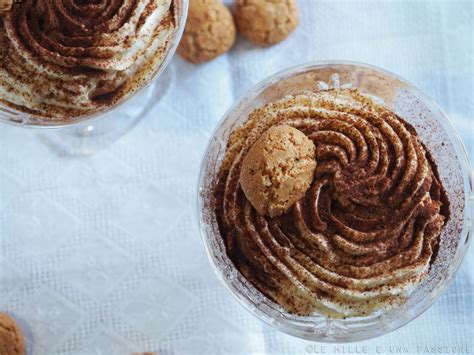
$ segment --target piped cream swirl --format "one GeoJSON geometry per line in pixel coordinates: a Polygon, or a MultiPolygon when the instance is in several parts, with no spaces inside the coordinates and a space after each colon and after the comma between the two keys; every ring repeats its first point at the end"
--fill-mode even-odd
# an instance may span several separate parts
{"type": "Polygon", "coordinates": [[[175,0],[104,0],[89,2],[74,0],[24,0],[14,4],[12,9],[0,21],[0,102],[34,115],[49,118],[73,117],[87,115],[115,104],[142,85],[153,74],[164,59],[175,31],[176,21],[175,0]]]}
{"type": "Polygon", "coordinates": [[[334,317],[361,316],[378,309],[396,306],[405,300],[427,273],[436,250],[441,230],[449,215],[449,204],[438,178],[435,165],[411,126],[389,111],[369,98],[352,89],[339,89],[291,96],[252,112],[247,122],[231,134],[226,153],[219,172],[219,181],[214,193],[217,219],[230,258],[243,275],[264,294],[293,313],[306,314],[317,312],[334,317]],[[317,164],[313,182],[305,197],[296,203],[290,212],[280,217],[272,218],[259,214],[247,200],[240,187],[239,178],[242,162],[251,147],[266,130],[275,125],[288,125],[300,130],[315,143],[317,164]]]}

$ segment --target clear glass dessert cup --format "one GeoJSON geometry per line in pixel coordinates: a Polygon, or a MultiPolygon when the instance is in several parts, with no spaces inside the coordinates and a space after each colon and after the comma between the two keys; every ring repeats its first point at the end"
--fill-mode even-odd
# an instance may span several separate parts
{"type": "Polygon", "coordinates": [[[173,73],[166,69],[176,51],[185,27],[188,9],[189,0],[174,0],[176,4],[176,27],[171,36],[170,42],[163,60],[151,69],[149,78],[138,88],[132,91],[115,104],[91,114],[77,117],[61,118],[53,117],[49,119],[33,116],[6,106],[0,103],[0,122],[11,124],[21,127],[32,128],[49,129],[39,133],[40,138],[48,145],[62,154],[75,155],[84,155],[91,154],[107,146],[122,136],[138,122],[165,93],[172,79],[173,73]]]}
{"type": "Polygon", "coordinates": [[[199,184],[198,205],[202,238],[211,263],[218,277],[230,292],[245,308],[262,321],[288,334],[305,339],[323,342],[350,342],[368,339],[388,333],[410,322],[429,308],[447,288],[459,267],[468,248],[472,227],[474,207],[472,172],[466,151],[458,134],[446,115],[434,102],[405,80],[380,68],[360,63],[335,61],[305,64],[276,74],[260,83],[226,113],[211,138],[202,163],[199,184]],[[437,163],[441,180],[447,192],[451,205],[451,217],[441,233],[439,251],[425,279],[401,306],[390,310],[378,311],[368,316],[343,319],[329,319],[321,315],[301,316],[291,314],[265,296],[240,274],[227,255],[212,206],[212,193],[221,161],[225,153],[228,139],[231,132],[245,121],[253,110],[291,94],[324,89],[333,87],[353,87],[381,102],[416,128],[421,140],[425,144],[437,163]]]}

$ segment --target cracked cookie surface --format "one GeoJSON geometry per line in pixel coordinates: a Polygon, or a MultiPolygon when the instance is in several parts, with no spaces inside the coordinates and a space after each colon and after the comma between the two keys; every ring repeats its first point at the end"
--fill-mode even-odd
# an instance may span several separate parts
{"type": "Polygon", "coordinates": [[[251,148],[243,161],[240,179],[240,183],[247,198],[259,213],[274,217],[285,213],[297,201],[303,197],[310,186],[313,179],[313,174],[316,167],[314,143],[300,131],[287,125],[273,126],[263,134],[251,148]]]}
{"type": "Polygon", "coordinates": [[[26,354],[24,341],[23,336],[19,327],[13,319],[8,315],[0,312],[0,355],[22,355],[26,354]]]}
{"type": "Polygon", "coordinates": [[[235,41],[236,35],[236,30],[233,18],[229,9],[218,0],[191,0],[186,27],[178,49],[178,54],[191,63],[202,63],[213,59],[226,52],[231,48],[235,41]]]}
{"type": "Polygon", "coordinates": [[[299,14],[297,5],[295,0],[237,0],[235,8],[235,20],[240,34],[248,40],[260,46],[267,46],[279,43],[285,39],[295,30],[299,23],[299,14]]]}

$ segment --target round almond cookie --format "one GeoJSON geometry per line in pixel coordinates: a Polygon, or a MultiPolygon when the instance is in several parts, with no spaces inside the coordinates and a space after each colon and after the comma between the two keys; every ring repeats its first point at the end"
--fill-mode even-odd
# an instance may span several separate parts
{"type": "Polygon", "coordinates": [[[209,61],[228,51],[234,44],[236,37],[236,30],[234,21],[230,10],[218,0],[191,0],[186,27],[177,52],[187,61],[197,64],[209,61]]]}
{"type": "Polygon", "coordinates": [[[276,44],[284,40],[295,30],[299,23],[299,14],[297,5],[295,0],[236,0],[235,13],[235,19],[238,30],[241,35],[248,40],[260,46],[268,46],[276,44]]]}
{"type": "Polygon", "coordinates": [[[287,212],[297,201],[304,197],[312,182],[316,164],[314,143],[302,132],[292,127],[285,125],[270,127],[251,148],[243,161],[240,177],[240,184],[247,198],[258,212],[274,218],[287,212]]]}
{"type": "Polygon", "coordinates": [[[0,313],[0,355],[26,355],[25,345],[23,337],[21,330],[13,318],[8,315],[4,313],[0,313]]]}

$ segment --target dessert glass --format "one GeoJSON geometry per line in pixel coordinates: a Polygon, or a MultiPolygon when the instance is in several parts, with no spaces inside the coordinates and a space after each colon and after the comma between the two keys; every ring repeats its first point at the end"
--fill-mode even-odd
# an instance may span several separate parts
{"type": "Polygon", "coordinates": [[[447,288],[456,273],[467,250],[471,235],[474,208],[473,177],[468,157],[460,137],[444,112],[429,98],[403,79],[382,69],[361,63],[333,61],[307,64],[278,73],[260,83],[226,113],[211,138],[202,163],[199,183],[198,204],[202,239],[212,265],[218,277],[230,292],[245,308],[262,321],[288,334],[310,340],[325,342],[349,342],[367,339],[385,334],[406,324],[427,310],[447,288]],[[328,319],[321,315],[301,316],[291,314],[265,296],[240,274],[228,257],[213,211],[212,194],[220,164],[225,152],[230,133],[244,122],[253,110],[291,94],[295,94],[310,90],[320,90],[340,87],[353,87],[371,96],[414,126],[421,140],[433,156],[438,168],[441,180],[450,200],[451,217],[441,232],[439,251],[430,268],[428,275],[402,305],[390,310],[379,310],[368,316],[343,319],[328,319]]]}
{"type": "Polygon", "coordinates": [[[69,155],[85,155],[93,153],[105,147],[122,136],[138,122],[165,93],[172,79],[173,73],[166,69],[176,51],[185,27],[188,9],[189,0],[175,0],[177,12],[176,19],[177,23],[166,54],[161,62],[157,63],[156,67],[152,68],[149,78],[137,89],[131,92],[116,104],[92,114],[64,119],[43,119],[15,110],[0,103],[0,122],[28,128],[51,128],[47,132],[43,131],[39,133],[41,139],[54,149],[69,155]]]}

